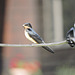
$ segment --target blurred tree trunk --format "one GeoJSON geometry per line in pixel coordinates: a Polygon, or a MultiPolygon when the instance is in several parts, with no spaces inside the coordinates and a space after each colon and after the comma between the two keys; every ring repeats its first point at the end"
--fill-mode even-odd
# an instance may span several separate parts
{"type": "MultiPolygon", "coordinates": [[[[43,0],[43,33],[45,42],[50,42],[48,43],[55,41],[59,41],[63,39],[63,26],[62,11],[62,0],[43,0]]],[[[43,64],[42,63],[42,67],[44,75],[56,75],[54,74],[57,63],[55,62],[60,60],[58,60],[58,56],[55,61],[55,56],[52,54],[44,50],[42,50],[41,55],[42,60],[41,58],[41,60],[43,64]]]]}
{"type": "Polygon", "coordinates": [[[53,30],[52,17],[53,16],[52,11],[52,0],[43,0],[43,25],[44,29],[43,27],[43,33],[45,42],[52,42],[53,38],[53,30]]]}
{"type": "Polygon", "coordinates": [[[63,40],[63,21],[62,8],[62,0],[53,0],[53,19],[54,31],[54,41],[59,41],[63,40]]]}
{"type": "MultiPolygon", "coordinates": [[[[5,0],[0,0],[0,43],[2,43],[3,37],[2,38],[3,34],[3,30],[4,18],[4,14],[5,4],[5,0]]],[[[0,75],[2,74],[2,64],[3,66],[2,62],[3,64],[2,57],[2,48],[0,46],[0,75]]]]}

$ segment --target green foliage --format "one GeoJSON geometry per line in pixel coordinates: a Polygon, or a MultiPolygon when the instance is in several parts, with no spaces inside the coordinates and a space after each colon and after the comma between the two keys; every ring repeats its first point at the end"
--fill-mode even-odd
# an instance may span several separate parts
{"type": "Polygon", "coordinates": [[[57,67],[56,74],[57,75],[75,75],[75,67],[67,66],[68,65],[64,66],[66,65],[62,66],[58,68],[57,67]]]}
{"type": "Polygon", "coordinates": [[[39,70],[32,75],[43,75],[41,69],[37,69],[39,70]]]}

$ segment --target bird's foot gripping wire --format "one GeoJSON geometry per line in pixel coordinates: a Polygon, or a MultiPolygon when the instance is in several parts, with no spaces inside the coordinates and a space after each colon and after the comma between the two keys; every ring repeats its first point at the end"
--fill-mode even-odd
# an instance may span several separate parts
{"type": "Polygon", "coordinates": [[[73,47],[75,46],[75,38],[67,38],[67,41],[70,46],[73,47]]]}
{"type": "Polygon", "coordinates": [[[74,23],[74,27],[73,27],[67,32],[66,39],[68,43],[71,47],[75,47],[75,25],[74,23]]]}

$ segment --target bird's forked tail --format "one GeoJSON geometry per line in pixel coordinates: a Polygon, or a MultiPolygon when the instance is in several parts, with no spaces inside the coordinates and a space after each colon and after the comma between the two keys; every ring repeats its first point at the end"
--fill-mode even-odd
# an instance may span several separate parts
{"type": "Polygon", "coordinates": [[[52,53],[54,53],[54,51],[50,48],[46,46],[42,46],[43,48],[52,53]]]}

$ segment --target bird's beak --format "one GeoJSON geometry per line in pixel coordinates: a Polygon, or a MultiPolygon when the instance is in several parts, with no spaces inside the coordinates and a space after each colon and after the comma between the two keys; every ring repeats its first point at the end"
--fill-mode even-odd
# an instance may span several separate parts
{"type": "Polygon", "coordinates": [[[26,28],[30,28],[31,27],[25,26],[25,24],[21,25],[26,29],[26,28]]]}

